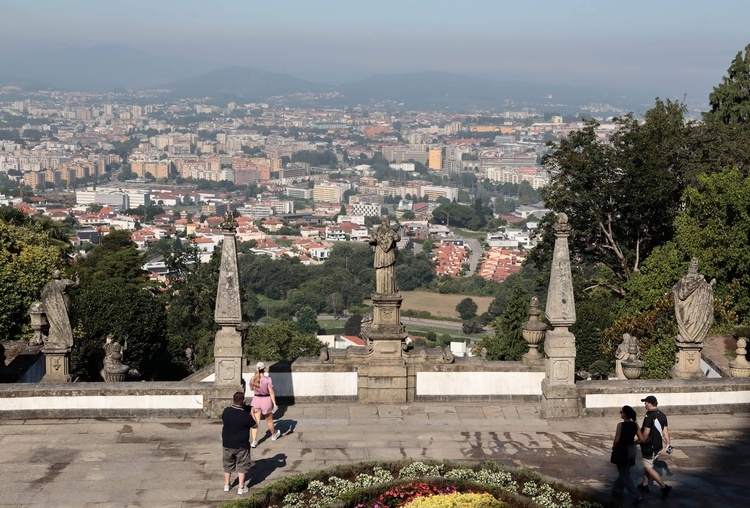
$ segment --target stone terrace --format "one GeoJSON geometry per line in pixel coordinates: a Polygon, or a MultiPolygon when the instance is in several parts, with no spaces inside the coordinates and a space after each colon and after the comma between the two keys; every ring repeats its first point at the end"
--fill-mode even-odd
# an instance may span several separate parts
{"type": "MultiPolygon", "coordinates": [[[[551,421],[539,419],[539,404],[454,404],[450,403],[386,405],[332,404],[300,404],[281,408],[277,415],[283,438],[273,443],[267,433],[253,452],[255,464],[249,475],[251,492],[283,476],[357,461],[411,459],[494,460],[510,466],[524,466],[607,494],[617,473],[608,460],[617,417],[589,417],[551,421]]],[[[220,420],[199,418],[135,419],[0,420],[0,507],[210,507],[238,498],[235,487],[229,494],[222,491],[220,420]]],[[[641,506],[707,507],[746,507],[750,449],[750,414],[674,415],[669,420],[675,451],[670,457],[665,455],[660,470],[674,490],[665,503],[652,493],[641,506]]],[[[633,476],[641,474],[641,467],[635,467],[633,476]]]]}

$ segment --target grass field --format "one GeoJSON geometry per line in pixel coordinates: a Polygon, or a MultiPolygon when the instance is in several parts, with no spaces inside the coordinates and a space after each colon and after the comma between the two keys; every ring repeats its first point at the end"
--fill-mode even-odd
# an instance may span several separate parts
{"type": "Polygon", "coordinates": [[[480,315],[487,310],[494,297],[489,296],[487,297],[453,294],[443,294],[420,291],[400,291],[403,296],[402,310],[416,310],[429,311],[432,315],[441,317],[460,318],[455,309],[456,305],[465,298],[470,297],[478,306],[477,314],[480,315]]]}

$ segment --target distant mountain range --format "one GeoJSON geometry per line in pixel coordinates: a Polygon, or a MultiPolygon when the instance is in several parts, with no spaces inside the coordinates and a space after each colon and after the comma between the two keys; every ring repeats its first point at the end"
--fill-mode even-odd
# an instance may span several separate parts
{"type": "Polygon", "coordinates": [[[517,82],[506,82],[441,72],[419,72],[406,74],[380,75],[341,84],[318,83],[279,73],[274,73],[248,67],[234,67],[211,69],[209,64],[186,59],[164,57],[122,46],[96,46],[75,50],[65,50],[16,56],[0,60],[0,85],[14,84],[26,90],[54,89],[98,92],[153,89],[167,90],[170,98],[190,98],[213,97],[219,99],[265,102],[283,95],[287,104],[343,106],[386,102],[409,109],[450,110],[465,110],[472,107],[498,110],[527,106],[568,113],[590,103],[606,103],[626,109],[637,109],[654,99],[647,94],[626,96],[623,91],[594,87],[573,87],[555,83],[540,84],[517,82]]]}

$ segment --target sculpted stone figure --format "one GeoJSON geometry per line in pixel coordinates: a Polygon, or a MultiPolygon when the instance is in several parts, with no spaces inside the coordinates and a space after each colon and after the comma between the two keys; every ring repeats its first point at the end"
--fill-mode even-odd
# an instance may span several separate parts
{"type": "Polygon", "coordinates": [[[125,346],[121,345],[111,334],[106,337],[104,349],[105,353],[103,375],[105,381],[112,382],[119,382],[124,381],[129,368],[128,366],[123,364],[124,352],[127,348],[127,337],[125,340],[125,346]]]}
{"type": "Polygon", "coordinates": [[[702,274],[698,274],[698,260],[694,257],[690,263],[688,273],[678,281],[672,289],[675,302],[675,311],[679,334],[675,341],[679,343],[702,343],[714,321],[714,304],[713,285],[717,282],[714,278],[709,285],[702,274]]]}
{"type": "Polygon", "coordinates": [[[387,216],[383,216],[380,223],[375,229],[371,238],[369,244],[374,246],[375,252],[374,264],[376,271],[376,293],[385,294],[396,294],[395,273],[396,244],[401,238],[398,233],[399,225],[391,226],[387,216]]]}
{"type": "Polygon", "coordinates": [[[62,278],[61,270],[53,270],[52,279],[42,288],[41,297],[49,327],[49,332],[45,342],[46,348],[59,349],[67,349],[72,347],[73,343],[72,329],[69,317],[70,305],[70,297],[67,291],[77,288],[80,283],[77,272],[73,280],[62,278]]]}

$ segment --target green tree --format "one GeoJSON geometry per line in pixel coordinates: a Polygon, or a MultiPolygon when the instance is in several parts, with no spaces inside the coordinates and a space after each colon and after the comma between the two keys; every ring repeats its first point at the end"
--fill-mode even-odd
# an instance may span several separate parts
{"type": "Polygon", "coordinates": [[[142,284],[146,282],[145,273],[142,267],[145,261],[144,254],[138,251],[136,245],[131,239],[130,231],[115,230],[102,238],[100,245],[94,248],[88,256],[78,263],[78,267],[81,272],[82,277],[101,281],[105,280],[114,279],[121,283],[136,284],[142,284]]]}
{"type": "Polygon", "coordinates": [[[713,92],[709,95],[710,111],[704,114],[705,118],[719,121],[726,125],[750,125],[750,44],[745,47],[744,57],[742,51],[738,52],[728,69],[727,75],[723,77],[722,83],[713,88],[713,92]]]}
{"type": "Polygon", "coordinates": [[[312,335],[301,333],[291,321],[279,321],[268,325],[262,326],[258,325],[252,326],[249,330],[244,350],[248,357],[254,360],[275,361],[287,360],[291,361],[301,357],[310,357],[317,356],[324,344],[312,335]]]}
{"type": "Polygon", "coordinates": [[[36,229],[33,224],[25,225],[13,225],[0,218],[0,340],[16,340],[29,337],[32,331],[29,324],[28,309],[32,302],[39,300],[41,287],[48,281],[53,270],[64,267],[64,261],[61,249],[48,235],[36,229]]]}
{"type": "Polygon", "coordinates": [[[736,167],[713,174],[699,176],[696,186],[687,188],[684,198],[684,211],[676,220],[677,233],[676,240],[686,259],[697,257],[700,261],[700,271],[710,279],[715,277],[719,283],[716,289],[717,299],[730,299],[735,307],[734,312],[739,316],[746,316],[750,310],[750,254],[747,247],[750,237],[750,178],[736,167]]]}
{"type": "Polygon", "coordinates": [[[319,328],[319,325],[317,319],[317,314],[315,310],[309,306],[304,306],[296,312],[296,326],[299,331],[304,334],[316,334],[319,328]]]}
{"type": "Polygon", "coordinates": [[[145,379],[164,379],[162,368],[164,362],[167,338],[166,329],[166,312],[162,303],[149,291],[135,285],[123,284],[116,279],[102,280],[82,280],[80,289],[74,294],[72,308],[72,322],[76,336],[72,352],[72,375],[82,380],[95,380],[100,379],[101,362],[103,358],[103,348],[107,335],[112,334],[123,343],[127,337],[127,348],[124,362],[141,373],[145,379]]]}
{"type": "Polygon", "coordinates": [[[674,223],[684,186],[682,162],[688,158],[685,145],[689,132],[684,120],[685,104],[657,99],[655,106],[644,115],[644,122],[639,122],[630,114],[616,120],[617,130],[611,135],[609,143],[600,141],[597,134],[598,123],[590,120],[584,127],[553,145],[553,152],[543,160],[552,173],[551,184],[541,192],[547,206],[558,212],[565,212],[573,229],[573,236],[570,243],[575,256],[588,263],[602,263],[611,270],[611,275],[597,282],[621,296],[625,294],[623,284],[639,269],[640,263],[656,247],[671,239],[674,233],[674,223]]]}
{"type": "Polygon", "coordinates": [[[464,298],[457,304],[455,309],[459,314],[460,318],[465,321],[474,318],[477,314],[478,306],[474,300],[470,298],[464,298]]]}
{"type": "Polygon", "coordinates": [[[522,335],[521,324],[529,319],[529,296],[520,283],[516,283],[504,313],[492,322],[492,326],[495,330],[494,336],[486,336],[478,343],[478,348],[483,348],[487,350],[487,358],[493,360],[518,361],[527,350],[527,345],[522,335]]]}
{"type": "Polygon", "coordinates": [[[344,334],[347,335],[359,336],[361,332],[362,315],[358,313],[355,313],[350,315],[345,324],[344,329],[344,334]]]}

